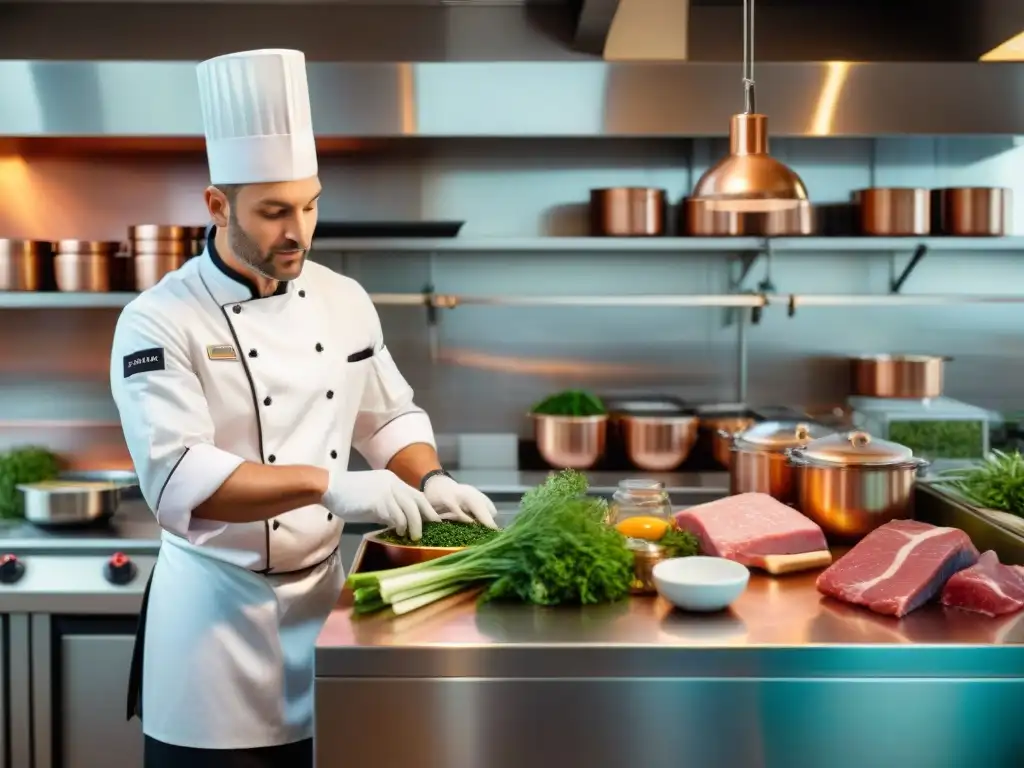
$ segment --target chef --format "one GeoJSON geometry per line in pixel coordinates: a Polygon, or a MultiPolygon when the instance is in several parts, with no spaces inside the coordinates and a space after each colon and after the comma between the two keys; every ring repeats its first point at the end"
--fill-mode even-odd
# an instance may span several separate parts
{"type": "Polygon", "coordinates": [[[482,493],[451,478],[439,464],[429,417],[414,404],[412,391],[384,345],[380,321],[368,295],[357,283],[306,259],[317,218],[317,202],[321,192],[303,53],[287,50],[261,50],[221,56],[199,64],[198,79],[211,182],[204,195],[212,222],[205,251],[127,305],[116,324],[111,361],[111,387],[142,492],[163,529],[161,550],[145,594],[131,673],[128,716],[143,719],[146,768],[312,767],[314,642],[342,589],[344,577],[337,549],[345,520],[373,518],[417,539],[424,520],[453,519],[493,526],[494,506],[482,493]],[[352,446],[369,462],[370,471],[347,470],[352,446]]]}

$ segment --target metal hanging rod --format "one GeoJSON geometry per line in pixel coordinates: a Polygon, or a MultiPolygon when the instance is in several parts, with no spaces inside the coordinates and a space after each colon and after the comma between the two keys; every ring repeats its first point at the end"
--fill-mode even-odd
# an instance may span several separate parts
{"type": "Polygon", "coordinates": [[[453,309],[460,306],[531,307],[535,306],[592,307],[653,307],[762,308],[768,306],[785,306],[792,311],[799,307],[845,307],[866,306],[889,307],[961,305],[982,304],[1024,304],[1024,295],[989,295],[965,294],[961,295],[845,294],[824,295],[780,294],[670,295],[558,296],[480,296],[424,293],[383,293],[370,295],[374,303],[383,306],[418,306],[442,309],[453,309]]]}
{"type": "Polygon", "coordinates": [[[423,293],[417,294],[370,294],[374,304],[392,306],[418,306],[451,309],[461,306],[567,306],[590,307],[672,307],[745,308],[764,307],[767,302],[765,297],[755,294],[697,295],[626,295],[604,296],[477,296],[423,293]]]}

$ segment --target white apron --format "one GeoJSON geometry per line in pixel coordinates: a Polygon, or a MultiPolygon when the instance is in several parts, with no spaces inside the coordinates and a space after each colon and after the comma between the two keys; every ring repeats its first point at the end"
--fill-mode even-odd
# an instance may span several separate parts
{"type": "Polygon", "coordinates": [[[261,523],[229,524],[191,519],[191,511],[208,498],[243,461],[273,464],[307,464],[332,470],[345,469],[353,446],[376,468],[383,468],[394,454],[411,443],[434,443],[428,417],[412,403],[412,392],[384,348],[379,321],[369,296],[353,281],[308,261],[301,276],[270,297],[255,298],[255,286],[228,269],[216,254],[211,230],[207,250],[128,305],[117,322],[111,362],[111,385],[142,492],[164,530],[163,545],[151,582],[143,625],[142,707],[144,734],[165,743],[196,748],[239,749],[288,744],[311,736],[314,642],[344,583],[337,550],[343,523],[319,504],[299,509],[261,523]]]}

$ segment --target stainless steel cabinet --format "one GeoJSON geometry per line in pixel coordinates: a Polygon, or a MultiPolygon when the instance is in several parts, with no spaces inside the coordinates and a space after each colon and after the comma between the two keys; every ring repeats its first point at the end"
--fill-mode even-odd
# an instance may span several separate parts
{"type": "Polygon", "coordinates": [[[137,719],[126,721],[126,691],[134,639],[135,618],[114,617],[53,617],[36,614],[32,619],[32,700],[34,761],[31,768],[109,768],[114,765],[130,768],[142,765],[143,743],[141,725],[137,719]]]}

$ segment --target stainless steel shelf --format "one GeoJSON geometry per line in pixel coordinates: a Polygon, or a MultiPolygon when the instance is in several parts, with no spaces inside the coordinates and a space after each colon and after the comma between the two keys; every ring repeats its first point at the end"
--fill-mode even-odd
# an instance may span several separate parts
{"type": "Polygon", "coordinates": [[[139,294],[135,293],[106,293],[22,292],[0,292],[0,308],[15,309],[62,309],[85,308],[112,308],[123,307],[139,294]]]}
{"type": "Polygon", "coordinates": [[[457,238],[435,239],[408,238],[404,239],[347,239],[323,238],[314,240],[314,251],[356,253],[382,252],[401,253],[430,253],[595,252],[618,253],[641,252],[674,253],[732,253],[771,250],[774,254],[820,252],[910,252],[923,245],[930,251],[960,252],[973,251],[1024,252],[1024,237],[971,238],[967,237],[788,237],[781,238],[729,237],[712,238],[688,237],[613,238],[607,237],[457,238]]]}

